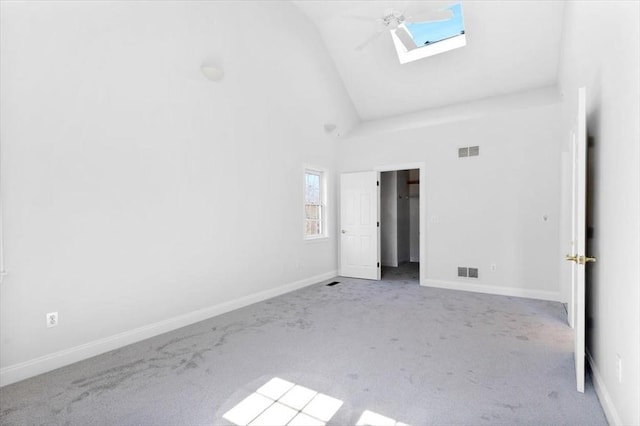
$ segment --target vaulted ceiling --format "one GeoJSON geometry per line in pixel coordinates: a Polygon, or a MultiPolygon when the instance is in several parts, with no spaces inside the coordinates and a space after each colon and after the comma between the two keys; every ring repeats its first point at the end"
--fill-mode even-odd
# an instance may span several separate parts
{"type": "Polygon", "coordinates": [[[403,65],[399,63],[389,31],[385,31],[362,48],[356,49],[381,28],[379,20],[389,8],[404,12],[405,16],[421,16],[441,9],[457,1],[350,1],[300,0],[293,2],[317,27],[361,119],[367,121],[533,89],[555,84],[560,53],[564,8],[564,1],[462,1],[467,41],[465,47],[403,65]]]}

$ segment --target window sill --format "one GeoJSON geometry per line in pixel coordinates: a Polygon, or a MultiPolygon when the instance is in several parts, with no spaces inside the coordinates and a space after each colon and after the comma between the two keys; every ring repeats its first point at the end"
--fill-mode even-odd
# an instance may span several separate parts
{"type": "Polygon", "coordinates": [[[319,236],[315,237],[303,237],[303,241],[306,243],[318,243],[330,240],[330,237],[328,236],[319,236]]]}

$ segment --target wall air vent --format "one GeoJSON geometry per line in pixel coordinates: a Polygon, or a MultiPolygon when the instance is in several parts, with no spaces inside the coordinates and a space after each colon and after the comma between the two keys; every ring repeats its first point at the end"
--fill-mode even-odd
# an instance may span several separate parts
{"type": "Polygon", "coordinates": [[[479,156],[479,146],[473,146],[469,147],[459,147],[458,150],[458,157],[461,158],[466,157],[479,156]]]}
{"type": "Polygon", "coordinates": [[[478,268],[470,267],[457,267],[457,272],[458,270],[457,277],[474,278],[478,278],[479,274],[479,272],[478,268]]]}

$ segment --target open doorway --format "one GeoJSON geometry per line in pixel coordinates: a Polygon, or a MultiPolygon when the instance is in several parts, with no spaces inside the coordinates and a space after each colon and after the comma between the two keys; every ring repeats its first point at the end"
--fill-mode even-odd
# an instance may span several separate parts
{"type": "Polygon", "coordinates": [[[419,284],[420,271],[420,170],[416,169],[384,171],[380,176],[380,230],[382,279],[390,280],[414,281],[419,284]]]}

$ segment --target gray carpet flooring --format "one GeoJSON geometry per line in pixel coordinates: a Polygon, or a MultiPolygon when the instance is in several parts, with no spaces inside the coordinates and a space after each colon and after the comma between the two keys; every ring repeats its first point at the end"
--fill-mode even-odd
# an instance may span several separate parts
{"type": "Polygon", "coordinates": [[[329,424],[492,425],[496,424],[569,425],[607,424],[589,377],[584,395],[575,391],[572,330],[566,325],[566,315],[560,303],[420,287],[417,283],[417,265],[406,265],[400,268],[384,270],[383,280],[378,282],[338,277],[339,284],[327,287],[325,282],[189,326],[1,389],[0,394],[0,421],[2,425],[61,424],[84,425],[227,425],[232,421],[259,424],[329,424]]]}

